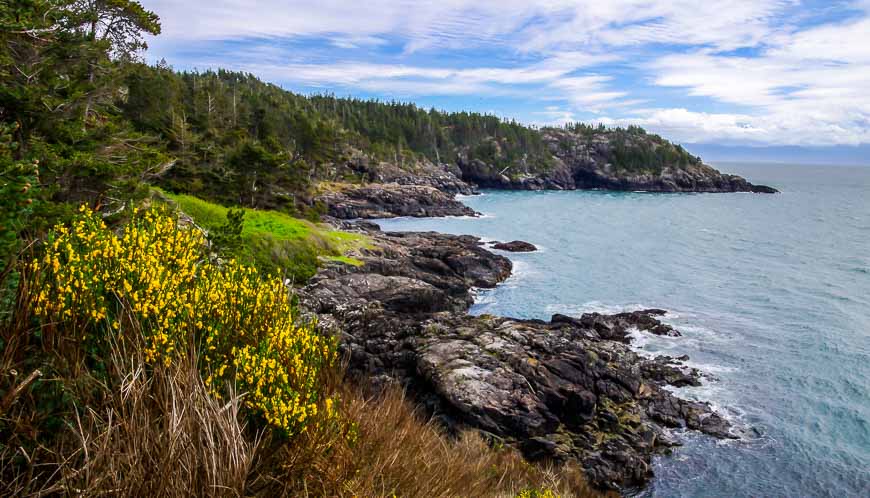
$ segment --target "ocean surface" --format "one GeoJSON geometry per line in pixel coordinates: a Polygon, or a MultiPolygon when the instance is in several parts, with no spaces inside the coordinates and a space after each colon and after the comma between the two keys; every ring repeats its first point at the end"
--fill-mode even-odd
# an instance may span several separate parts
{"type": "Polygon", "coordinates": [[[690,364],[716,376],[701,387],[676,390],[681,396],[709,401],[748,434],[739,440],[723,442],[692,433],[676,433],[684,445],[655,460],[655,480],[642,496],[870,497],[870,167],[758,165],[718,163],[715,167],[782,190],[780,195],[738,194],[662,194],[586,191],[564,192],[495,192],[462,198],[468,205],[485,215],[481,218],[399,219],[380,222],[384,230],[426,230],[477,235],[494,241],[523,240],[539,245],[539,253],[509,254],[515,265],[513,276],[494,290],[480,291],[472,312],[547,320],[553,313],[615,312],[656,306],[671,311],[665,320],[685,334],[680,339],[639,335],[635,346],[648,354],[690,355],[690,364]]]}

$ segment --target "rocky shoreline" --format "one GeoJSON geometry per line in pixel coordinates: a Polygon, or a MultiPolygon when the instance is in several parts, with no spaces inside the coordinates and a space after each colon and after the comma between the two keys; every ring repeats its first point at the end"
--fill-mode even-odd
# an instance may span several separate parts
{"type": "Polygon", "coordinates": [[[299,294],[303,308],[318,315],[321,324],[340,332],[341,348],[349,360],[349,374],[377,387],[396,382],[448,429],[475,428],[496,442],[514,445],[531,461],[578,462],[596,487],[623,490],[644,486],[652,476],[651,456],[678,444],[666,435],[669,428],[688,428],[719,438],[733,437],[729,423],[704,403],[680,399],[665,388],[700,384],[701,373],[682,364],[688,358],[642,357],[630,348],[630,331],[675,336],[680,333],[658,319],[663,310],[648,310],[613,315],[587,314],[579,318],[557,315],[546,321],[468,315],[476,288],[492,288],[510,276],[511,260],[488,251],[477,237],[434,233],[384,233],[371,222],[336,222],[344,229],[366,232],[374,246],[357,255],[363,266],[332,264],[322,269],[299,294]]]}
{"type": "Polygon", "coordinates": [[[605,136],[585,138],[564,130],[546,129],[543,136],[552,153],[553,163],[539,171],[531,172],[514,170],[510,167],[500,168],[479,159],[460,158],[456,164],[435,164],[425,161],[403,168],[387,162],[375,163],[362,155],[346,165],[363,182],[333,185],[312,199],[324,205],[329,216],[340,219],[370,219],[406,216],[414,217],[475,216],[479,214],[458,200],[455,196],[477,194],[479,187],[504,190],[604,190],[667,193],[729,193],[734,192],[777,193],[777,189],[763,185],[756,185],[737,175],[724,174],[695,158],[698,162],[627,170],[613,165],[617,154],[613,142],[605,136]]]}
{"type": "Polygon", "coordinates": [[[479,214],[456,199],[453,193],[444,192],[435,187],[422,185],[404,185],[396,183],[347,186],[341,189],[321,195],[318,200],[326,204],[330,216],[340,219],[373,219],[405,216],[418,217],[468,216],[478,216],[479,214]]]}

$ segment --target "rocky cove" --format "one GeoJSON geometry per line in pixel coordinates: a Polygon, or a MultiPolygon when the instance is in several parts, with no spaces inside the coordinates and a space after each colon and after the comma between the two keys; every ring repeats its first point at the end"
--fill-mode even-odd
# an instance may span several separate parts
{"type": "Polygon", "coordinates": [[[384,233],[372,222],[334,222],[342,229],[366,233],[373,245],[357,254],[363,265],[332,264],[322,269],[299,294],[303,308],[317,315],[322,325],[340,333],[342,350],[348,359],[349,374],[376,388],[393,382],[405,388],[414,400],[449,431],[474,427],[496,443],[514,445],[531,461],[579,463],[594,486],[626,492],[646,485],[652,477],[651,457],[678,444],[668,434],[668,429],[685,428],[720,438],[736,437],[729,423],[705,403],[681,399],[670,392],[668,386],[700,385],[702,373],[683,364],[688,358],[642,357],[632,350],[630,332],[675,336],[680,333],[658,319],[666,311],[655,309],[610,315],[591,313],[578,318],[556,314],[548,321],[469,315],[475,288],[492,288],[511,275],[512,261],[487,250],[479,238],[435,233],[384,233]]]}

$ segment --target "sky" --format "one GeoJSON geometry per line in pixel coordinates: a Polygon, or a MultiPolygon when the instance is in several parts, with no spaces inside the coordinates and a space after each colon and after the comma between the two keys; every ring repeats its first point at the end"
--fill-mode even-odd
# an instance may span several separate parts
{"type": "Polygon", "coordinates": [[[636,124],[684,144],[713,144],[725,148],[766,147],[775,150],[835,150],[849,159],[870,163],[870,0],[818,1],[778,0],[669,1],[651,0],[305,0],[141,0],[142,4],[162,17],[163,34],[149,40],[148,61],[165,60],[178,70],[229,68],[249,72],[292,91],[414,102],[428,108],[485,112],[539,126],[578,121],[616,125],[636,124]]]}

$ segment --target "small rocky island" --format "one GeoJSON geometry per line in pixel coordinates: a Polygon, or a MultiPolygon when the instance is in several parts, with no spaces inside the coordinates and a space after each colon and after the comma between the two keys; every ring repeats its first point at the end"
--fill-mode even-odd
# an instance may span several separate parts
{"type": "Polygon", "coordinates": [[[680,399],[665,388],[669,386],[700,385],[700,373],[681,364],[688,358],[644,357],[631,350],[629,330],[676,337],[680,333],[657,319],[665,311],[649,310],[613,315],[587,314],[577,318],[557,314],[547,321],[468,315],[475,288],[492,288],[510,276],[512,265],[509,259],[489,252],[477,237],[431,233],[384,233],[373,222],[339,223],[343,229],[366,232],[374,245],[358,256],[364,265],[333,264],[322,269],[300,293],[302,307],[318,316],[322,325],[339,331],[351,374],[376,387],[395,382],[407,389],[414,400],[448,429],[475,428],[494,441],[515,446],[531,461],[579,462],[594,486],[622,490],[645,485],[652,476],[651,457],[677,443],[667,436],[666,428],[689,428],[720,438],[733,437],[729,423],[704,403],[680,399]]]}

